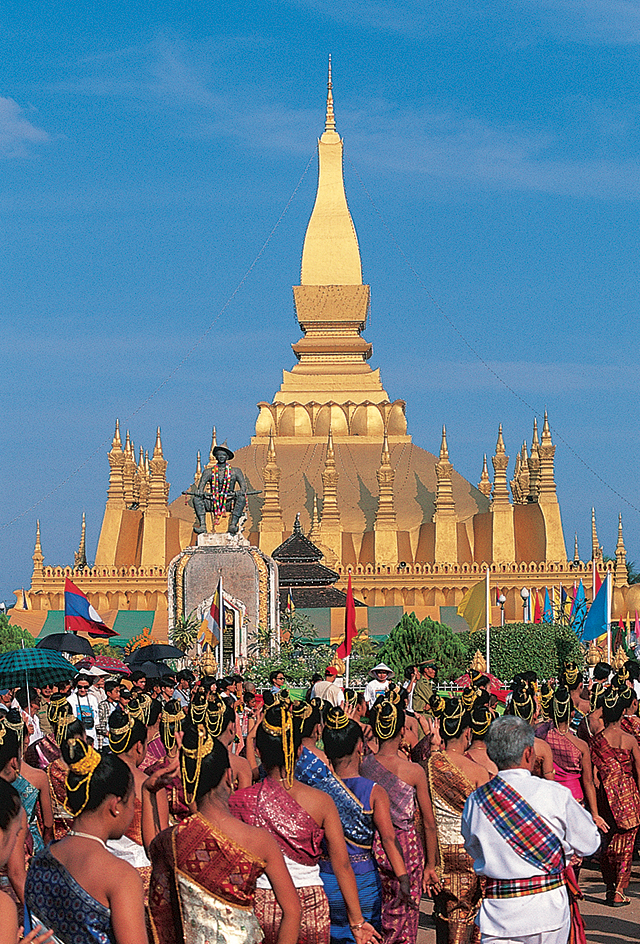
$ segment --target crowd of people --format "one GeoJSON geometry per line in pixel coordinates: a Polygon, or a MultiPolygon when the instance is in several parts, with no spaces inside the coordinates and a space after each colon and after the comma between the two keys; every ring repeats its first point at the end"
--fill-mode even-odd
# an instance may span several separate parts
{"type": "Polygon", "coordinates": [[[469,944],[476,941],[563,944],[585,941],[578,905],[580,868],[586,856],[601,869],[609,907],[625,907],[640,816],[640,734],[638,665],[630,663],[616,674],[603,662],[588,676],[569,662],[556,681],[539,683],[533,672],[516,677],[502,705],[483,674],[470,671],[470,685],[456,697],[439,696],[435,661],[407,667],[401,682],[384,663],[375,667],[364,692],[341,688],[331,665],[300,700],[291,700],[284,671],[272,672],[270,687],[261,692],[240,676],[197,678],[188,670],[154,680],[137,671],[127,678],[78,676],[75,682],[34,691],[0,691],[0,922],[2,942],[91,944],[268,944],[416,944],[421,897],[432,896],[438,944],[469,944]]]}

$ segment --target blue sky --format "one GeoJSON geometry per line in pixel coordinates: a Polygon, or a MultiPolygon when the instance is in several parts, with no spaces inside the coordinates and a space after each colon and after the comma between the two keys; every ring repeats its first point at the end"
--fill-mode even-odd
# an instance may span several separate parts
{"type": "Polygon", "coordinates": [[[260,399],[270,400],[293,359],[289,345],[298,338],[290,286],[298,283],[302,241],[316,190],[315,142],[323,127],[327,55],[332,52],[337,126],[345,141],[345,179],[373,304],[367,334],[389,395],[406,399],[409,428],[417,444],[437,453],[442,423],[446,423],[451,460],[463,475],[477,483],[484,453],[492,455],[501,421],[510,462],[547,406],[556,444],[556,475],[569,553],[577,529],[583,558],[590,553],[590,508],[595,504],[601,543],[613,554],[621,510],[629,558],[640,561],[640,501],[637,497],[638,251],[640,185],[640,3],[611,0],[511,0],[507,3],[286,0],[271,3],[37,4],[4,3],[0,23],[5,40],[0,65],[0,309],[3,355],[0,521],[1,600],[29,583],[36,518],[40,517],[45,563],[71,563],[86,509],[90,559],[95,551],[109,476],[106,455],[117,415],[139,445],[151,449],[160,424],[173,497],[192,480],[197,449],[208,450],[212,425],[236,448],[250,439],[260,399]],[[234,291],[268,239],[267,245],[235,295],[234,291]]]}

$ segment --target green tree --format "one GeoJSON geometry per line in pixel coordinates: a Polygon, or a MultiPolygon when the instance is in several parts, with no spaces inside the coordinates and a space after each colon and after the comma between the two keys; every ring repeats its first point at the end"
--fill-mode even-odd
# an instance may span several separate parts
{"type": "MultiPolygon", "coordinates": [[[[557,623],[550,624],[514,623],[499,627],[492,627],[490,631],[490,672],[506,682],[510,682],[516,674],[528,670],[535,671],[540,679],[558,677],[564,662],[568,659],[574,661],[581,667],[584,663],[584,651],[579,639],[571,628],[557,623]]],[[[477,632],[460,634],[461,641],[466,651],[466,662],[468,666],[477,650],[484,655],[486,648],[486,630],[478,630],[477,632]]]]}
{"type": "Polygon", "coordinates": [[[31,648],[35,646],[35,640],[31,633],[14,624],[9,624],[9,617],[5,614],[0,614],[0,653],[12,651],[22,648],[24,642],[24,648],[31,648]]]}
{"type": "Polygon", "coordinates": [[[454,679],[464,672],[465,668],[466,651],[459,635],[446,625],[428,618],[420,622],[414,613],[404,614],[399,624],[393,629],[380,649],[379,658],[391,667],[400,681],[403,677],[404,670],[408,665],[430,659],[434,659],[438,667],[438,675],[442,680],[454,679]]]}
{"type": "Polygon", "coordinates": [[[187,615],[184,615],[178,618],[169,632],[169,638],[175,646],[186,653],[195,645],[199,628],[203,622],[197,617],[196,608],[187,615]]]}

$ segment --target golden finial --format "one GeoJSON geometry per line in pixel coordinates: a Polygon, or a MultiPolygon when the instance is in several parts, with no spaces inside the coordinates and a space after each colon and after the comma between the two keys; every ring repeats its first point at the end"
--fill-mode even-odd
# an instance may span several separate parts
{"type": "Polygon", "coordinates": [[[119,419],[116,419],[116,422],[114,436],[112,442],[112,450],[121,451],[122,449],[122,443],[120,434],[119,419]]]}
{"type": "Polygon", "coordinates": [[[533,426],[532,445],[532,453],[539,445],[539,438],[538,433],[537,418],[534,418],[533,426]]]}
{"type": "Polygon", "coordinates": [[[74,556],[74,568],[83,568],[87,566],[86,551],[86,516],[84,510],[82,516],[81,536],[78,550],[74,556]]]}
{"type": "Polygon", "coordinates": [[[545,408],[544,415],[544,421],[542,435],[542,441],[546,443],[550,441],[551,437],[550,426],[549,426],[547,410],[545,408]]]}
{"type": "Polygon", "coordinates": [[[387,431],[385,427],[383,438],[383,445],[381,457],[381,464],[385,466],[390,466],[390,453],[389,449],[387,431]]]}
{"type": "Polygon", "coordinates": [[[147,449],[146,451],[145,449],[145,472],[149,477],[150,471],[149,454],[147,449]]]}
{"type": "Polygon", "coordinates": [[[267,453],[267,462],[276,462],[276,454],[274,440],[273,432],[273,428],[270,428],[269,435],[269,441],[267,453]]]}
{"type": "Polygon", "coordinates": [[[580,563],[579,549],[578,544],[578,536],[576,530],[575,534],[574,547],[574,563],[580,563]]]}
{"type": "Polygon", "coordinates": [[[197,455],[196,470],[195,474],[198,481],[202,473],[201,462],[201,454],[198,449],[197,455]]]}
{"type": "Polygon", "coordinates": [[[128,431],[127,429],[124,450],[124,454],[129,457],[131,453],[131,445],[129,429],[128,431]]]}
{"type": "Polygon", "coordinates": [[[503,429],[502,424],[500,424],[498,438],[496,448],[496,455],[500,455],[505,454],[505,446],[503,438],[503,429]]]}
{"type": "Polygon", "coordinates": [[[37,521],[36,536],[35,551],[42,552],[41,544],[40,523],[39,518],[37,521]]]}
{"type": "Polygon", "coordinates": [[[212,438],[210,451],[209,456],[209,463],[212,467],[215,463],[214,450],[217,444],[216,428],[214,425],[212,432],[212,438]]]}
{"type": "Polygon", "coordinates": [[[478,485],[478,490],[487,497],[490,497],[491,491],[491,484],[488,472],[487,456],[484,453],[483,462],[483,466],[480,481],[478,485]]]}
{"type": "Polygon", "coordinates": [[[326,113],[325,131],[335,132],[336,129],[333,103],[332,84],[332,70],[331,55],[329,55],[328,66],[327,102],[326,113]]]}
{"type": "Polygon", "coordinates": [[[159,425],[157,429],[157,434],[156,441],[153,453],[153,458],[163,458],[163,455],[161,439],[161,431],[159,425]]]}
{"type": "Polygon", "coordinates": [[[333,460],[335,457],[333,438],[331,425],[329,428],[327,444],[327,459],[333,460]]]}
{"type": "Polygon", "coordinates": [[[447,459],[449,458],[447,441],[446,436],[446,427],[443,423],[442,431],[442,435],[440,453],[440,459],[447,459]]]}
{"type": "Polygon", "coordinates": [[[315,541],[319,535],[319,517],[318,508],[317,495],[314,491],[313,503],[313,507],[311,521],[311,527],[308,536],[311,541],[315,541]]]}

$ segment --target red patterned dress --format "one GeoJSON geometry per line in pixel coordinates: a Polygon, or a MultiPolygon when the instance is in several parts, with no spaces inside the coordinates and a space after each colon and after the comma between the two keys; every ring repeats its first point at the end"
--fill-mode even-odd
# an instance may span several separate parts
{"type": "Polygon", "coordinates": [[[602,732],[593,737],[591,744],[591,755],[599,775],[598,805],[601,814],[611,827],[603,845],[604,851],[601,858],[601,868],[608,895],[622,891],[628,886],[630,879],[635,838],[640,824],[640,796],[634,774],[633,756],[631,751],[611,746],[602,732]]]}

